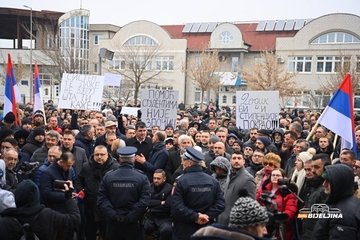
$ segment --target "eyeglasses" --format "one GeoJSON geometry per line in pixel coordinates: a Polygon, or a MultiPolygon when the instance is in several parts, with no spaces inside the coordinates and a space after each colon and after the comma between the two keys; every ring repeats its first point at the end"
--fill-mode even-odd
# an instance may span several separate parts
{"type": "Polygon", "coordinates": [[[264,161],[263,165],[265,166],[274,167],[274,163],[270,161],[264,161]]]}
{"type": "Polygon", "coordinates": [[[280,174],[271,174],[272,177],[282,177],[282,175],[280,174]]]}
{"type": "Polygon", "coordinates": [[[93,155],[96,156],[104,156],[108,154],[98,153],[97,153],[93,155]]]}

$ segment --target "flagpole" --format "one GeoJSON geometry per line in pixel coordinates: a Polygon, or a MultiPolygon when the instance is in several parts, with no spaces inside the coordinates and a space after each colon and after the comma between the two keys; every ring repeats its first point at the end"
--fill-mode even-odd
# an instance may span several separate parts
{"type": "Polygon", "coordinates": [[[338,139],[338,134],[336,134],[334,138],[333,144],[333,148],[334,150],[330,156],[330,159],[333,160],[333,156],[335,151],[337,139],[338,139]]]}
{"type": "Polygon", "coordinates": [[[319,124],[318,121],[317,121],[311,131],[308,135],[306,139],[306,141],[310,141],[309,140],[316,130],[319,124]]]}

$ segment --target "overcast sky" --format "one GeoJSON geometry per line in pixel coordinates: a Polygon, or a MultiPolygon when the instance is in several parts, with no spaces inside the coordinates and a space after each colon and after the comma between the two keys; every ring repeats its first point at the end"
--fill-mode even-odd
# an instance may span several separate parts
{"type": "MultiPolygon", "coordinates": [[[[182,0],[178,1],[164,0],[137,0],[133,1],[99,0],[82,0],[82,8],[90,10],[90,23],[107,23],[122,26],[136,20],[149,20],[161,25],[166,25],[181,24],[193,22],[224,22],[291,19],[303,19],[316,18],[322,15],[333,13],[349,13],[360,15],[360,0],[256,0],[182,0]]],[[[80,4],[81,0],[13,0],[9,1],[1,0],[1,7],[23,8],[24,4],[29,6],[36,10],[51,10],[65,12],[80,8],[80,4]]]]}

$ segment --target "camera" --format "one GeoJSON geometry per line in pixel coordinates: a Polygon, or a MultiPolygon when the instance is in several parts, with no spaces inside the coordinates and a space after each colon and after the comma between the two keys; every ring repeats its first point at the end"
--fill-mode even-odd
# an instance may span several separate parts
{"type": "Polygon", "coordinates": [[[18,168],[18,169],[17,173],[21,175],[27,175],[34,174],[36,172],[40,165],[39,162],[23,162],[18,168]]]}
{"type": "Polygon", "coordinates": [[[278,185],[287,185],[287,186],[291,184],[291,179],[289,178],[285,178],[281,179],[278,179],[278,185]]]}

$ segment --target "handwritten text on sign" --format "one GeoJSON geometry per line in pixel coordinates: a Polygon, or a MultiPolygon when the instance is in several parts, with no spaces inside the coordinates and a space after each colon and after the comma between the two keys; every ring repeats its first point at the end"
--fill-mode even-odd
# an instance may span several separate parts
{"type": "Polygon", "coordinates": [[[237,107],[236,112],[236,120],[237,126],[243,129],[249,129],[255,127],[259,129],[273,129],[278,128],[279,99],[279,95],[278,91],[236,91],[236,103],[237,107]]]}
{"type": "Polygon", "coordinates": [[[101,109],[103,89],[104,80],[104,76],[91,75],[69,74],[64,73],[62,78],[60,95],[59,102],[59,107],[65,109],[70,109],[93,110],[99,110],[101,109]]]}
{"type": "Polygon", "coordinates": [[[146,123],[147,127],[158,126],[162,129],[165,129],[165,126],[171,124],[174,128],[176,124],[176,119],[178,103],[178,91],[169,90],[149,89],[143,89],[141,94],[142,98],[141,102],[142,120],[146,123]]]}

